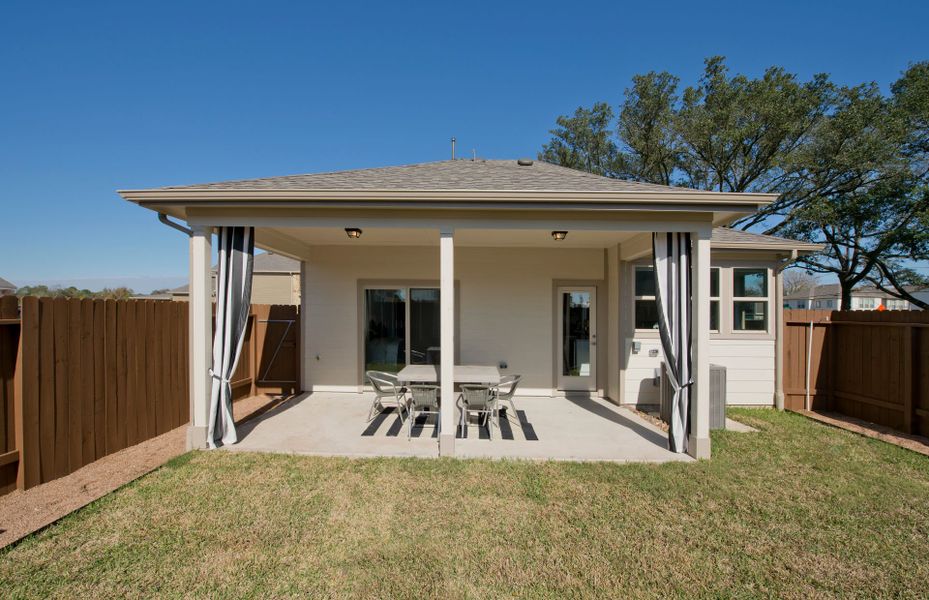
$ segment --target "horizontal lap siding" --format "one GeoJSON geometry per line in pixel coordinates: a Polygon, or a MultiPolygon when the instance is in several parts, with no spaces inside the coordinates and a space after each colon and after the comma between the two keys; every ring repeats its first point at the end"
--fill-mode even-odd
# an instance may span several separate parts
{"type": "MultiPolygon", "coordinates": [[[[599,249],[478,248],[460,246],[455,248],[455,269],[458,360],[463,363],[492,364],[505,360],[509,372],[523,375],[520,390],[550,391],[555,381],[554,358],[554,281],[600,282],[604,276],[604,252],[599,249]]],[[[362,382],[362,359],[359,282],[404,285],[411,282],[430,282],[437,286],[439,277],[439,250],[434,247],[339,247],[314,247],[305,269],[303,300],[306,313],[303,340],[304,367],[307,384],[317,390],[355,391],[362,382]]],[[[598,298],[601,309],[608,304],[604,291],[598,298]]],[[[602,318],[597,324],[605,333],[607,324],[602,318]]],[[[598,379],[605,380],[605,363],[604,368],[598,379]]],[[[604,359],[605,343],[598,358],[604,359]]]]}
{"type": "MultiPolygon", "coordinates": [[[[732,405],[758,405],[769,406],[773,404],[775,385],[774,359],[775,353],[775,343],[773,339],[756,340],[724,339],[710,339],[710,363],[725,366],[727,370],[727,404],[732,405]]],[[[659,339],[650,337],[626,340],[626,347],[629,354],[625,374],[625,385],[624,402],[630,404],[643,404],[650,405],[659,403],[659,387],[654,384],[655,371],[663,360],[659,339]],[[634,355],[629,350],[636,341],[642,344],[639,353],[634,355]],[[649,356],[649,350],[658,350],[658,357],[649,356]]]]}

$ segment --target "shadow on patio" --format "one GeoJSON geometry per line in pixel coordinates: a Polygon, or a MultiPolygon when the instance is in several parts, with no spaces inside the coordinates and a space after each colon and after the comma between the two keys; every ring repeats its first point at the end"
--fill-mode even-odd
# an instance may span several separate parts
{"type": "MultiPolygon", "coordinates": [[[[486,429],[471,425],[465,438],[456,440],[456,457],[597,461],[643,462],[688,461],[689,457],[668,452],[665,433],[628,410],[589,396],[571,395],[567,397],[517,397],[515,401],[517,413],[504,416],[491,441],[486,429]]],[[[305,393],[284,401],[238,427],[240,442],[225,449],[232,451],[259,451],[350,457],[397,456],[438,457],[438,447],[430,422],[415,424],[412,439],[408,439],[406,427],[392,411],[369,421],[367,417],[372,398],[369,394],[335,393],[305,393]]]]}

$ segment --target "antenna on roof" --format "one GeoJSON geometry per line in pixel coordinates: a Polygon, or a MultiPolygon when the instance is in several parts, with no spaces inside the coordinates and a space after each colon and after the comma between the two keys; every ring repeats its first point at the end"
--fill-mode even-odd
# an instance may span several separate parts
{"type": "Polygon", "coordinates": [[[472,161],[476,161],[476,149],[472,149],[472,161]]]}
{"type": "Polygon", "coordinates": [[[451,159],[455,161],[455,154],[456,138],[452,136],[451,141],[451,159]]]}

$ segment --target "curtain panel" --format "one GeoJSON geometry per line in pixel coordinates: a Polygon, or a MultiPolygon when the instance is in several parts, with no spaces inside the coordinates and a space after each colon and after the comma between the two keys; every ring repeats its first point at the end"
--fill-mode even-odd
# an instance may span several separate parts
{"type": "Polygon", "coordinates": [[[233,444],[238,441],[233,417],[231,380],[241,354],[250,308],[254,251],[254,229],[250,227],[220,227],[218,231],[218,265],[215,313],[215,330],[213,344],[213,360],[210,372],[212,383],[207,441],[210,448],[215,448],[219,444],[233,444]]]}
{"type": "Polygon", "coordinates": [[[661,342],[666,366],[665,370],[673,390],[673,396],[669,426],[669,449],[677,453],[686,453],[690,428],[690,403],[693,380],[692,369],[693,348],[691,331],[692,305],[692,250],[690,233],[657,233],[653,234],[653,256],[661,342]]]}

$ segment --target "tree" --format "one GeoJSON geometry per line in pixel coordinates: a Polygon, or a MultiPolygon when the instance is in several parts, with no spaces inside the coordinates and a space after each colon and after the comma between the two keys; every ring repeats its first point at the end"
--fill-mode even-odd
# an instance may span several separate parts
{"type": "Polygon", "coordinates": [[[617,149],[612,139],[611,123],[613,119],[613,111],[607,103],[596,103],[591,109],[577,108],[573,117],[561,116],[557,118],[557,128],[550,131],[553,137],[543,148],[539,154],[539,158],[551,163],[600,175],[611,176],[614,172],[617,149]]]}
{"type": "Polygon", "coordinates": [[[793,294],[805,291],[810,290],[816,286],[817,280],[809,273],[799,269],[793,269],[785,270],[782,278],[783,282],[783,290],[784,294],[793,294]]]}
{"type": "Polygon", "coordinates": [[[678,101],[677,88],[680,80],[667,72],[659,73],[651,72],[645,75],[633,76],[633,86],[625,91],[625,101],[621,109],[617,127],[618,137],[625,146],[617,156],[617,171],[625,177],[668,185],[672,184],[672,178],[680,159],[680,139],[674,127],[675,107],[678,101]]]}
{"type": "MultiPolygon", "coordinates": [[[[803,201],[788,197],[781,200],[791,208],[777,228],[782,233],[826,245],[826,252],[800,259],[813,272],[836,274],[842,290],[842,309],[849,310],[851,290],[861,282],[868,281],[887,292],[926,308],[926,304],[911,296],[905,286],[926,283],[906,262],[929,259],[929,195],[926,184],[926,154],[919,149],[920,132],[913,129],[916,117],[900,107],[909,99],[900,97],[901,86],[894,84],[894,96],[888,99],[881,95],[875,84],[841,89],[832,112],[814,133],[811,143],[799,154],[797,172],[803,174],[803,201]]],[[[918,80],[929,75],[923,64],[912,67],[904,76],[911,90],[927,84],[918,80]]]]}
{"type": "Polygon", "coordinates": [[[54,287],[50,288],[46,285],[37,285],[35,286],[24,286],[17,289],[16,295],[20,297],[27,296],[76,298],[80,299],[91,298],[116,299],[121,300],[128,299],[135,295],[132,289],[121,287],[113,289],[107,288],[97,292],[94,292],[88,289],[82,289],[72,286],[66,288],[54,287]]]}
{"type": "Polygon", "coordinates": [[[851,289],[865,280],[919,305],[908,293],[905,286],[924,281],[911,266],[912,261],[929,260],[929,218],[925,209],[929,155],[929,63],[915,63],[892,87],[892,96],[886,98],[875,83],[839,87],[820,74],[803,83],[779,67],[770,67],[760,79],[730,74],[722,57],[710,57],[698,83],[678,95],[679,80],[667,72],[635,76],[620,108],[614,141],[604,137],[611,111],[602,103],[577,111],[574,118],[559,117],[560,128],[539,155],[540,159],[609,176],[726,192],[772,192],[780,195],[777,201],[734,223],[734,227],[823,243],[823,254],[801,259],[805,270],[836,275],[843,291],[843,306],[849,306],[851,289]]]}

